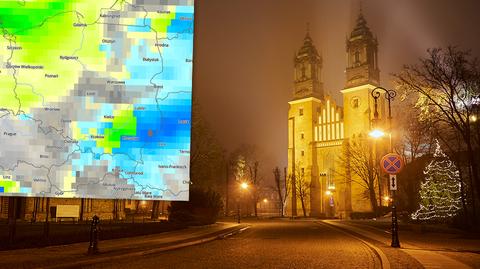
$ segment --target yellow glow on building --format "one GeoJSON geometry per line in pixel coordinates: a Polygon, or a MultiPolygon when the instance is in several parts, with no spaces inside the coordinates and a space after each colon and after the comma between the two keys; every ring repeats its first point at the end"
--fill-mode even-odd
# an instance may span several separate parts
{"type": "MultiPolygon", "coordinates": [[[[343,101],[343,107],[339,106],[336,101],[324,92],[320,74],[322,66],[322,60],[315,47],[311,38],[307,35],[304,40],[304,44],[296,55],[294,63],[295,75],[293,98],[289,103],[288,124],[288,173],[303,171],[305,179],[311,186],[309,193],[309,200],[305,202],[307,212],[312,216],[348,217],[352,211],[362,212],[371,211],[369,202],[364,199],[363,194],[365,190],[357,183],[352,174],[339,164],[339,158],[342,154],[345,141],[352,140],[355,135],[370,133],[370,120],[372,116],[365,112],[371,110],[370,92],[379,82],[379,71],[377,65],[377,41],[371,39],[374,35],[361,36],[370,31],[363,22],[363,18],[359,18],[357,27],[363,31],[353,31],[347,42],[347,62],[345,88],[341,90],[343,101]],[[344,178],[337,176],[337,171],[345,174],[344,178]],[[304,132],[304,139],[299,135],[304,132]],[[333,186],[337,189],[327,189],[333,186]],[[356,54],[358,59],[354,61],[356,54]]],[[[297,195],[296,200],[290,200],[286,208],[294,214],[301,212],[301,204],[297,195]]],[[[380,103],[380,108],[385,107],[384,103],[380,103]]],[[[383,111],[378,112],[383,115],[383,111]]]]}

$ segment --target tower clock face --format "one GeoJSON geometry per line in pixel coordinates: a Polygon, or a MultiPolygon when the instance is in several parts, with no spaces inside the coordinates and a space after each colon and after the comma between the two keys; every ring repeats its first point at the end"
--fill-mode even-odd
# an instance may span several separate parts
{"type": "Polygon", "coordinates": [[[360,101],[361,100],[360,97],[356,96],[355,96],[351,98],[350,103],[351,107],[355,109],[361,106],[359,105],[361,104],[360,101]]]}

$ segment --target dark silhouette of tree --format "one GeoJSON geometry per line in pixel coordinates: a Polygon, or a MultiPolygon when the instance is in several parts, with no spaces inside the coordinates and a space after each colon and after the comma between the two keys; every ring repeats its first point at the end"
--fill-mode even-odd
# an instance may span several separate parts
{"type": "Polygon", "coordinates": [[[277,166],[273,171],[275,184],[275,188],[278,196],[279,202],[280,213],[281,217],[284,217],[285,213],[284,211],[285,203],[287,196],[287,190],[286,186],[287,182],[286,181],[286,177],[284,177],[283,183],[282,180],[281,173],[279,168],[277,166]]]}
{"type": "Polygon", "coordinates": [[[224,150],[218,141],[208,124],[202,116],[201,112],[201,108],[197,101],[194,98],[192,106],[191,148],[190,173],[190,179],[192,186],[204,189],[212,189],[219,193],[223,193],[225,190],[224,183],[225,163],[224,150]]]}
{"type": "Polygon", "coordinates": [[[254,214],[257,218],[258,214],[258,209],[257,207],[260,196],[263,190],[263,177],[259,175],[260,164],[258,160],[257,151],[255,145],[249,145],[243,144],[238,147],[231,155],[231,159],[234,160],[234,173],[237,183],[246,182],[249,184],[249,192],[251,196],[252,207],[254,211],[254,214]]]}

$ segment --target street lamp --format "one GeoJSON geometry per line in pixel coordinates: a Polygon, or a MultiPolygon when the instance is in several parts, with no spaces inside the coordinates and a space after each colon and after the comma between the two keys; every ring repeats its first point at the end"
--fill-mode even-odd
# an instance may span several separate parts
{"type": "MultiPolygon", "coordinates": [[[[390,153],[393,153],[392,138],[392,121],[391,106],[391,102],[395,97],[397,93],[393,90],[388,90],[382,87],[377,87],[372,90],[371,94],[374,99],[374,121],[376,122],[378,119],[378,104],[377,100],[381,95],[383,90],[384,97],[388,100],[388,111],[389,133],[389,149],[390,153]]],[[[396,207],[395,190],[392,190],[391,203],[392,201],[392,236],[391,247],[400,247],[399,239],[398,234],[398,225],[396,207]]],[[[382,136],[380,130],[373,130],[370,134],[373,138],[378,138],[382,136]]]]}
{"type": "MultiPolygon", "coordinates": [[[[392,134],[391,136],[392,128],[392,123],[391,106],[391,102],[395,97],[397,93],[393,90],[388,90],[382,87],[377,87],[372,90],[371,94],[374,99],[374,121],[376,122],[378,119],[378,103],[377,101],[381,94],[380,90],[384,91],[384,95],[388,102],[388,112],[389,132],[389,148],[390,152],[393,152],[392,139],[392,134]]],[[[382,130],[378,129],[374,129],[368,134],[372,137],[377,138],[383,137],[385,134],[382,130]]]]}
{"type": "Polygon", "coordinates": [[[369,134],[369,136],[370,136],[374,138],[380,138],[384,136],[385,134],[382,130],[378,129],[376,129],[372,130],[369,134]]]}
{"type": "MultiPolygon", "coordinates": [[[[237,222],[239,223],[241,222],[240,205],[240,197],[239,199],[240,194],[239,193],[237,200],[237,222]]],[[[247,182],[243,182],[241,183],[240,184],[240,188],[239,188],[242,193],[242,198],[243,196],[243,191],[247,190],[249,186],[247,182]]]]}

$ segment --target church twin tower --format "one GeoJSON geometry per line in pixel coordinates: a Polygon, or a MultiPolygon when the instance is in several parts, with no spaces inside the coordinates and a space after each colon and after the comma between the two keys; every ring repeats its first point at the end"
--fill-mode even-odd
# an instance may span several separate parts
{"type": "MultiPolygon", "coordinates": [[[[294,59],[294,86],[293,99],[289,102],[288,125],[288,172],[294,180],[289,182],[291,192],[287,207],[288,214],[295,215],[323,216],[332,217],[348,218],[351,212],[372,211],[369,201],[364,198],[365,189],[358,184],[346,160],[349,156],[344,156],[343,144],[353,138],[366,136],[371,128],[371,120],[373,116],[373,101],[370,95],[372,90],[379,85],[379,75],[377,51],[378,44],[376,38],[372,34],[362,14],[357,19],[356,25],[346,42],[347,62],[345,87],[341,92],[343,96],[343,108],[335,103],[332,97],[325,94],[321,76],[322,60],[308,32],[300,49],[294,59]]],[[[380,99],[380,113],[383,114],[384,101],[380,99]]]]}

